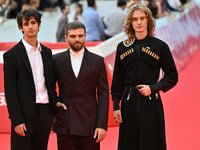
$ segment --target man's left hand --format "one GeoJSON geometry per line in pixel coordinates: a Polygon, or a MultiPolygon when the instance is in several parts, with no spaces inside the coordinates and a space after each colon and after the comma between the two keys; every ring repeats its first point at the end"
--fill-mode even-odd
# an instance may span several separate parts
{"type": "Polygon", "coordinates": [[[99,143],[99,142],[103,141],[106,136],[106,130],[102,128],[96,128],[95,133],[94,133],[94,138],[96,138],[97,137],[96,143],[99,143]],[[98,136],[98,137],[97,137],[98,136]]]}
{"type": "Polygon", "coordinates": [[[67,110],[67,108],[64,103],[58,102],[56,104],[57,107],[61,107],[65,110],[67,110]]]}

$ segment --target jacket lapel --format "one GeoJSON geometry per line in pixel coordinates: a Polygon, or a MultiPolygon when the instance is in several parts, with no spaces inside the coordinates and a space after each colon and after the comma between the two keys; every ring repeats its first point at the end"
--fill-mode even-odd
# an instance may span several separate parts
{"type": "Polygon", "coordinates": [[[46,80],[47,80],[46,77],[47,78],[49,70],[49,63],[52,63],[48,61],[50,61],[48,58],[48,54],[46,50],[42,44],[41,45],[41,50],[42,48],[41,54],[43,63],[44,71],[44,75],[46,80]]]}
{"type": "Polygon", "coordinates": [[[73,71],[71,63],[70,55],[69,48],[63,55],[65,56],[61,58],[63,59],[62,63],[63,61],[62,66],[62,67],[65,72],[66,79],[67,78],[68,78],[73,81],[76,80],[76,77],[73,71]]]}
{"type": "Polygon", "coordinates": [[[19,55],[27,69],[31,76],[33,76],[31,67],[29,59],[25,48],[22,42],[23,41],[20,41],[18,47],[18,51],[19,55]]]}

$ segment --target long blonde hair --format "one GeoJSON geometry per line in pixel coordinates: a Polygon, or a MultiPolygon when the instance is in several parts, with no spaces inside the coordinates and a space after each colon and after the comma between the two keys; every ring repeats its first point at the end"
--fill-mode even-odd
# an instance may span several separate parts
{"type": "Polygon", "coordinates": [[[149,8],[140,3],[137,3],[133,5],[128,11],[126,19],[124,25],[123,24],[125,34],[126,34],[129,40],[131,40],[135,38],[135,31],[132,26],[132,15],[135,10],[139,10],[145,13],[147,18],[147,23],[148,23],[147,27],[147,31],[150,36],[152,37],[156,34],[154,34],[156,23],[149,8]]]}

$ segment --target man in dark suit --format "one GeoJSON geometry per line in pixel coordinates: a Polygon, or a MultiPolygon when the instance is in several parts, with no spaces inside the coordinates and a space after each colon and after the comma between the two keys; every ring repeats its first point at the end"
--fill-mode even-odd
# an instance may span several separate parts
{"type": "Polygon", "coordinates": [[[66,109],[65,105],[59,102],[55,90],[54,77],[52,61],[52,55],[51,50],[38,42],[37,39],[38,32],[40,28],[41,22],[41,14],[36,10],[29,9],[31,10],[25,10],[17,15],[17,20],[18,26],[21,31],[24,35],[23,39],[17,44],[4,54],[4,78],[5,94],[9,116],[11,120],[11,150],[46,150],[49,136],[53,120],[55,114],[56,106],[66,109]]]}
{"type": "Polygon", "coordinates": [[[84,47],[86,36],[85,26],[79,22],[71,22],[66,25],[65,30],[65,38],[68,43],[70,48],[66,51],[60,53],[53,56],[53,60],[54,64],[55,74],[59,88],[59,95],[60,101],[66,105],[67,109],[66,111],[61,109],[56,116],[55,123],[53,126],[53,131],[57,132],[58,148],[60,150],[100,150],[100,142],[105,138],[106,134],[108,118],[109,98],[109,91],[106,70],[103,57],[90,52],[84,47]]]}

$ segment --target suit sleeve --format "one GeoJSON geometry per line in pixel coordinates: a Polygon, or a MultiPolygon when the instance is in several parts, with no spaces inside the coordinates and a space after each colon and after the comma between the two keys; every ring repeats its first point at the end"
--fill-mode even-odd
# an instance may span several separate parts
{"type": "Polygon", "coordinates": [[[6,53],[3,55],[4,61],[4,84],[5,94],[7,105],[9,116],[10,119],[13,126],[16,126],[20,124],[24,123],[24,120],[22,112],[20,106],[18,97],[18,93],[17,88],[18,90],[17,83],[17,75],[18,77],[16,62],[17,59],[15,58],[13,54],[11,55],[10,53],[6,53]]]}
{"type": "Polygon", "coordinates": [[[109,102],[109,91],[107,75],[105,64],[103,59],[102,59],[100,67],[98,82],[97,92],[98,100],[98,113],[97,128],[102,128],[106,130],[107,130],[108,118],[109,102]]]}
{"type": "Polygon", "coordinates": [[[53,65],[52,52],[50,49],[49,53],[50,57],[49,55],[51,64],[50,67],[51,72],[50,75],[50,82],[49,80],[50,84],[50,90],[49,88],[50,91],[48,93],[51,100],[51,104],[52,104],[54,109],[56,110],[56,104],[59,100],[57,96],[56,87],[56,83],[54,71],[53,65]]]}
{"type": "Polygon", "coordinates": [[[116,111],[114,110],[119,110],[119,104],[125,88],[124,81],[124,68],[120,59],[120,54],[119,50],[124,48],[120,46],[122,45],[120,44],[118,44],[116,53],[115,60],[113,75],[112,83],[111,88],[111,92],[113,103],[113,110],[116,111]]]}
{"type": "Polygon", "coordinates": [[[176,85],[178,81],[178,74],[173,58],[169,48],[167,44],[166,43],[163,47],[161,56],[160,61],[161,67],[164,73],[164,77],[157,83],[150,85],[150,88],[153,94],[154,93],[158,91],[161,90],[164,92],[168,91],[176,85]]]}

